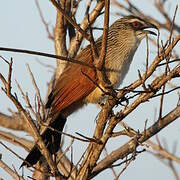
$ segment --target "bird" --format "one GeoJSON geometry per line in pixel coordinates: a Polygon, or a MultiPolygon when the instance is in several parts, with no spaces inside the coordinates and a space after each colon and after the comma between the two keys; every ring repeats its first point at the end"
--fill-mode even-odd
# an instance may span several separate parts
{"type": "MultiPolygon", "coordinates": [[[[104,99],[104,92],[102,92],[107,90],[99,79],[95,68],[90,68],[89,66],[93,66],[94,60],[92,54],[91,46],[89,45],[83,49],[75,58],[76,59],[87,64],[88,66],[84,66],[76,63],[71,63],[65,68],[63,72],[57,80],[54,88],[47,98],[46,108],[50,108],[50,116],[53,118],[49,126],[57,130],[62,132],[68,116],[79,109],[85,105],[89,103],[97,104],[104,99]]],[[[104,71],[106,76],[110,82],[113,88],[117,88],[121,84],[127,73],[136,51],[139,46],[141,41],[149,34],[156,35],[154,31],[147,29],[150,28],[157,29],[157,27],[146,19],[143,19],[136,16],[130,15],[119,19],[114,22],[109,28],[107,36],[107,47],[105,57],[104,71]]],[[[48,128],[41,134],[44,143],[51,154],[55,154],[60,148],[61,134],[48,128]]],[[[21,167],[25,165],[28,167],[34,165],[41,159],[42,155],[36,143],[21,165],[21,167]]],[[[95,45],[97,49],[97,53],[101,51],[102,43],[102,36],[95,41],[95,45]]]]}

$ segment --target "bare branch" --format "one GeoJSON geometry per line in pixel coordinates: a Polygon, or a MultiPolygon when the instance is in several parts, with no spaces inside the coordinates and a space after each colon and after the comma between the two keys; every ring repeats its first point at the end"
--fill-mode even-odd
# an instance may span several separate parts
{"type": "Polygon", "coordinates": [[[166,159],[170,159],[168,160],[174,161],[180,164],[180,157],[177,157],[173,154],[169,152],[165,149],[149,140],[148,139],[147,144],[151,146],[153,150],[155,150],[158,154],[162,155],[160,156],[165,158],[166,159]]]}
{"type": "Polygon", "coordinates": [[[75,22],[72,18],[68,16],[64,10],[60,5],[60,4],[57,3],[56,0],[51,0],[52,4],[56,7],[59,12],[60,10],[60,13],[62,13],[64,17],[68,20],[68,22],[72,24],[76,29],[77,30],[82,34],[84,38],[86,38],[89,42],[90,40],[90,38],[88,34],[75,22]]]}
{"type": "Polygon", "coordinates": [[[102,39],[102,45],[99,58],[98,60],[97,58],[95,62],[97,70],[98,78],[102,84],[103,86],[104,87],[111,86],[111,84],[108,78],[107,77],[105,70],[105,61],[107,46],[107,38],[109,26],[109,2],[110,4],[109,0],[105,0],[105,6],[104,23],[104,29],[102,39]]]}
{"type": "MultiPolygon", "coordinates": [[[[66,57],[67,57],[68,51],[67,53],[66,41],[66,37],[68,25],[68,23],[66,19],[61,12],[57,10],[56,25],[54,31],[54,41],[55,45],[56,55],[60,55],[66,57]]],[[[57,59],[56,63],[57,61],[56,75],[56,79],[58,79],[66,66],[68,63],[69,62],[58,61],[57,59]]],[[[71,5],[70,0],[63,0],[59,2],[67,15],[71,15],[70,14],[71,5]]]]}
{"type": "Polygon", "coordinates": [[[79,60],[77,60],[73,58],[61,56],[52,54],[45,53],[37,51],[33,51],[29,50],[21,49],[10,48],[0,47],[0,51],[19,52],[17,53],[29,54],[41,56],[46,57],[57,59],[61,60],[62,61],[66,61],[71,63],[75,63],[81,65],[86,66],[90,68],[93,68],[94,70],[94,66],[91,65],[87,63],[83,62],[79,60]]]}
{"type": "MultiPolygon", "coordinates": [[[[111,152],[110,154],[97,164],[97,166],[93,169],[93,173],[91,177],[91,178],[93,177],[103,170],[107,168],[117,160],[120,159],[122,159],[134,151],[134,145],[135,147],[134,141],[133,139],[131,140],[116,150],[111,152]]],[[[162,118],[163,122],[164,123],[159,123],[159,121],[158,121],[146,130],[146,134],[145,132],[140,133],[143,135],[138,139],[139,144],[144,142],[169,124],[175,120],[180,116],[180,106],[177,106],[177,107],[165,116],[162,118]],[[147,135],[144,135],[145,134],[147,135]]],[[[137,146],[139,145],[138,143],[137,146]]]]}
{"type": "MultiPolygon", "coordinates": [[[[85,31],[86,31],[88,27],[89,29],[89,26],[93,24],[96,19],[100,14],[100,13],[104,6],[104,1],[98,1],[95,7],[89,15],[89,16],[84,18],[84,19],[81,23],[80,27],[85,31]]],[[[75,37],[72,39],[68,52],[68,57],[74,57],[76,54],[81,44],[83,37],[81,33],[79,32],[77,32],[75,37]]]]}
{"type": "Polygon", "coordinates": [[[29,72],[32,82],[33,85],[38,99],[38,101],[40,105],[39,109],[40,107],[40,112],[38,113],[36,113],[36,118],[38,116],[37,120],[42,119],[40,118],[44,119],[45,115],[45,107],[41,97],[40,91],[38,87],[33,74],[28,64],[27,63],[27,68],[29,72]]]}
{"type": "Polygon", "coordinates": [[[25,150],[30,151],[30,150],[33,146],[33,145],[32,141],[26,140],[28,139],[21,138],[11,133],[0,131],[0,138],[15,145],[19,146],[24,148],[25,150]]]}
{"type": "Polygon", "coordinates": [[[15,172],[7,165],[0,159],[0,167],[4,170],[10,175],[11,175],[13,179],[18,180],[24,180],[24,178],[20,176],[15,172]]]}
{"type": "Polygon", "coordinates": [[[39,145],[42,152],[41,153],[45,156],[52,171],[54,176],[58,179],[59,177],[59,173],[57,169],[57,167],[52,160],[52,158],[45,145],[33,121],[28,113],[22,106],[15,96],[14,97],[11,93],[11,82],[12,64],[12,59],[11,62],[9,64],[9,68],[8,81],[6,81],[2,74],[0,74],[0,78],[3,83],[6,90],[4,90],[6,94],[9,98],[14,104],[18,110],[21,114],[24,119],[30,127],[32,129],[33,135],[38,144],[39,145]]]}
{"type": "Polygon", "coordinates": [[[35,0],[36,5],[39,13],[39,15],[43,24],[44,24],[46,31],[48,35],[48,38],[52,40],[54,40],[54,38],[52,34],[49,29],[49,23],[47,23],[43,16],[43,15],[42,11],[38,2],[38,0],[35,0]]]}
{"type": "Polygon", "coordinates": [[[2,126],[2,127],[14,130],[25,131],[30,133],[29,128],[28,128],[26,123],[24,123],[24,120],[22,116],[18,113],[13,113],[13,115],[11,116],[1,113],[0,114],[0,126],[2,126]]]}

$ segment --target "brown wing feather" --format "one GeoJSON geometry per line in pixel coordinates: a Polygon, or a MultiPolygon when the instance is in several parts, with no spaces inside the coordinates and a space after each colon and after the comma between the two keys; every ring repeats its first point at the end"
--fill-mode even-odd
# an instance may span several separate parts
{"type": "MultiPolygon", "coordinates": [[[[51,107],[52,109],[52,114],[56,113],[61,111],[73,103],[85,97],[91,93],[96,87],[93,81],[96,81],[96,75],[95,71],[91,68],[84,66],[76,64],[72,64],[66,68],[62,74],[57,82],[55,87],[53,91],[50,95],[47,103],[47,107],[51,107]]],[[[92,64],[92,59],[90,53],[90,49],[86,48],[76,58],[77,59],[83,61],[87,63],[92,64]]]]}

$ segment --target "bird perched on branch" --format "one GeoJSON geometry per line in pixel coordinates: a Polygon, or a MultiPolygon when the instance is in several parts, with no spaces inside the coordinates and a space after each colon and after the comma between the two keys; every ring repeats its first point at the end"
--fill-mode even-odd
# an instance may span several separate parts
{"type": "MultiPolygon", "coordinates": [[[[67,67],[56,82],[56,84],[49,96],[46,108],[51,108],[51,115],[53,119],[49,126],[59,131],[62,131],[68,116],[80,108],[85,104],[90,103],[98,103],[102,100],[103,94],[102,89],[106,90],[102,83],[99,79],[96,72],[97,72],[95,68],[91,68],[87,66],[71,63],[67,67]]],[[[107,47],[105,57],[105,64],[103,70],[111,84],[114,88],[118,87],[124,78],[128,71],[134,55],[142,39],[148,34],[157,35],[152,31],[146,29],[149,28],[157,28],[156,26],[146,20],[133,16],[127,16],[116,21],[110,26],[107,37],[107,47]]],[[[41,135],[44,142],[51,154],[56,153],[60,147],[61,134],[57,132],[50,129],[46,129],[41,135]]],[[[36,164],[42,156],[39,149],[35,144],[31,151],[24,161],[21,166],[27,165],[28,166],[36,164]]],[[[91,48],[90,44],[74,58],[86,63],[91,66],[93,66],[93,58],[91,48]]],[[[101,36],[95,43],[97,48],[97,52],[101,52],[102,40],[101,36]]]]}

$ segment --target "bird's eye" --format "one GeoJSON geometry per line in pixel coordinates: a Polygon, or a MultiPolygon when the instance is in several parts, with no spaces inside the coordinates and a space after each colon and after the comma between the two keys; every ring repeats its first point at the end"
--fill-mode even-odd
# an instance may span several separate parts
{"type": "Polygon", "coordinates": [[[132,23],[134,28],[136,28],[140,27],[140,23],[137,21],[135,21],[132,23]]]}

